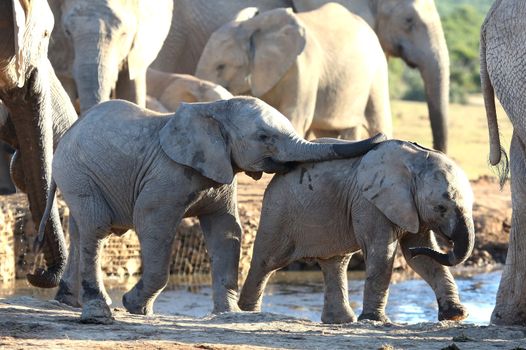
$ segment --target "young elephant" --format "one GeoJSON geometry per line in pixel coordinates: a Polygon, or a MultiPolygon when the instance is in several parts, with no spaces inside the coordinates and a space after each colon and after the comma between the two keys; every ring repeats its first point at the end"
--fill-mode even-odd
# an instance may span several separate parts
{"type": "Polygon", "coordinates": [[[346,270],[351,255],[361,249],[365,255],[366,275],[362,315],[358,318],[386,321],[385,309],[395,253],[398,241],[408,264],[434,289],[439,309],[438,320],[460,320],[467,317],[467,311],[460,302],[454,279],[446,266],[460,264],[470,256],[474,243],[474,228],[472,216],[473,194],[468,180],[462,170],[443,154],[406,142],[391,140],[383,143],[361,158],[302,165],[285,175],[276,175],[266,189],[250,270],[242,290],[239,305],[242,310],[260,310],[263,291],[270,275],[276,270],[298,259],[305,258],[316,258],[322,269],[325,281],[325,295],[322,321],[326,323],[343,323],[356,321],[356,317],[348,302],[346,270]],[[447,254],[438,252],[435,236],[430,229],[453,246],[447,254]]]}
{"type": "MultiPolygon", "coordinates": [[[[199,216],[212,263],[212,275],[214,312],[237,311],[237,281],[241,234],[241,229],[237,211],[235,173],[243,171],[258,179],[262,172],[276,172],[288,170],[291,162],[316,161],[361,155],[386,137],[382,135],[374,139],[344,144],[316,144],[300,139],[287,119],[277,111],[257,99],[243,97],[209,103],[184,104],[173,114],[162,115],[139,107],[129,102],[117,100],[103,103],[93,108],[66,133],[57,147],[53,161],[53,177],[70,209],[70,256],[57,296],[58,300],[74,305],[78,303],[78,294],[81,285],[83,308],[81,318],[82,322],[111,323],[111,312],[107,304],[109,300],[103,286],[99,260],[102,241],[111,232],[121,234],[130,228],[135,228],[141,245],[142,277],[132,289],[123,296],[123,304],[130,313],[150,314],[155,299],[167,283],[172,245],[176,228],[182,217],[199,216]]],[[[53,195],[49,195],[47,211],[51,208],[53,195]]],[[[39,232],[46,226],[44,217],[39,232]]]]}
{"type": "Polygon", "coordinates": [[[222,99],[228,99],[232,97],[231,93],[221,86],[195,77],[190,75],[182,74],[168,73],[149,68],[146,75],[147,83],[147,99],[146,104],[147,108],[160,112],[172,112],[178,109],[181,102],[210,102],[222,99]]]}
{"type": "MultiPolygon", "coordinates": [[[[297,14],[285,9],[276,9],[258,14],[253,9],[251,18],[244,20],[236,20],[226,24],[213,33],[203,51],[196,70],[196,76],[222,85],[235,95],[249,93],[264,100],[289,118],[298,133],[305,135],[310,131],[317,136],[340,136],[350,139],[359,138],[358,131],[364,125],[372,136],[380,131],[390,136],[392,132],[391,114],[389,101],[386,58],[375,33],[365,21],[337,3],[330,3],[316,10],[297,14]]],[[[246,18],[249,8],[237,18],[246,18]]]]}

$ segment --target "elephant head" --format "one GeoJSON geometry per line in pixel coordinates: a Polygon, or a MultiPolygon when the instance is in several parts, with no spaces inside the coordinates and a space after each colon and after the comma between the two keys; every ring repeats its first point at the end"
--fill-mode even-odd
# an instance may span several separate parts
{"type": "Polygon", "coordinates": [[[262,172],[274,173],[287,171],[296,162],[320,161],[358,156],[365,153],[385,139],[384,135],[380,134],[371,139],[355,142],[344,142],[319,144],[306,141],[298,136],[289,120],[276,110],[259,99],[250,97],[237,97],[232,99],[206,103],[182,104],[174,115],[160,131],[160,143],[165,153],[176,162],[193,168],[206,177],[223,184],[232,183],[235,172],[244,171],[255,179],[259,179],[262,172]]]}
{"type": "Polygon", "coordinates": [[[240,94],[249,93],[254,96],[261,97],[280,81],[306,47],[305,30],[291,10],[283,9],[277,9],[258,14],[256,9],[250,8],[245,10],[233,21],[225,25],[213,33],[203,51],[196,70],[196,76],[220,84],[234,94],[240,94]]]}
{"type": "Polygon", "coordinates": [[[472,216],[473,194],[468,179],[462,170],[442,153],[422,148],[416,145],[399,141],[387,141],[363,157],[359,166],[357,182],[365,197],[373,204],[392,222],[403,230],[414,234],[431,229],[454,247],[446,254],[424,247],[411,248],[412,255],[427,255],[443,265],[452,266],[464,262],[471,254],[474,244],[474,225],[472,216]]]}
{"type": "MultiPolygon", "coordinates": [[[[61,27],[64,33],[57,33],[57,37],[63,40],[61,46],[65,40],[75,54],[71,67],[79,98],[81,113],[101,102],[109,99],[114,89],[117,98],[129,99],[143,106],[146,93],[144,86],[141,96],[134,96],[133,87],[130,82],[141,79],[144,84],[146,68],[155,58],[168,32],[171,16],[171,0],[165,0],[157,2],[137,1],[106,1],[54,0],[60,2],[61,6],[54,6],[57,19],[61,18],[61,27]],[[163,9],[158,11],[156,6],[163,9]],[[121,81],[123,86],[119,88],[121,81]]],[[[55,58],[62,53],[54,53],[53,62],[67,67],[68,63],[55,58]]]]}
{"type": "MultiPolygon", "coordinates": [[[[11,138],[10,143],[18,147],[19,158],[23,168],[24,185],[27,191],[31,213],[34,223],[38,224],[42,216],[47,198],[51,175],[51,162],[54,140],[54,116],[60,114],[65,129],[76,119],[76,115],[60,83],[56,77],[47,56],[48,45],[54,22],[52,13],[46,1],[34,0],[12,0],[0,2],[0,87],[0,97],[9,111],[8,121],[12,130],[7,137],[11,138]]],[[[64,269],[66,259],[64,238],[57,209],[54,205],[51,214],[51,223],[45,231],[43,250],[48,270],[40,270],[36,273],[28,276],[29,282],[38,287],[53,287],[57,285],[64,269]]]]}
{"type": "Polygon", "coordinates": [[[420,72],[424,82],[425,90],[433,136],[433,147],[438,150],[447,152],[447,114],[449,99],[449,55],[440,19],[433,0],[384,0],[377,2],[376,16],[375,29],[383,49],[389,55],[402,58],[411,68],[417,68],[420,72]]]}

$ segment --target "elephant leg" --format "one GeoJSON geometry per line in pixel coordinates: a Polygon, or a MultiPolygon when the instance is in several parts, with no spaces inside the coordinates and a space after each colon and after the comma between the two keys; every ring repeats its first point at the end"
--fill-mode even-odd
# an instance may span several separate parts
{"type": "MultiPolygon", "coordinates": [[[[68,201],[74,222],[74,226],[73,230],[77,229],[80,244],[78,248],[80,264],[79,265],[81,284],[81,300],[82,304],[81,323],[111,324],[113,320],[110,309],[107,303],[107,296],[104,288],[101,268],[100,263],[101,252],[104,240],[110,234],[111,222],[111,218],[110,211],[103,199],[98,197],[94,191],[91,191],[91,195],[84,200],[78,199],[74,202],[68,201]]],[[[78,187],[83,185],[87,188],[94,189],[90,184],[85,184],[79,183],[78,187]]],[[[74,266],[73,261],[71,267],[74,274],[74,266]]]]}
{"type": "Polygon", "coordinates": [[[136,74],[136,78],[130,81],[129,74],[129,69],[124,69],[119,72],[115,93],[117,98],[127,100],[136,104],[142,107],[146,107],[146,72],[136,74]]]}
{"type": "Polygon", "coordinates": [[[263,295],[265,288],[269,279],[275,271],[291,263],[295,260],[293,256],[295,247],[293,243],[289,244],[276,244],[279,242],[278,237],[285,237],[286,233],[282,231],[272,223],[272,218],[265,218],[263,217],[260,224],[254,245],[250,268],[248,274],[241,291],[238,306],[245,311],[260,311],[261,309],[263,295]]]}
{"type": "Polygon", "coordinates": [[[355,322],[357,319],[349,303],[348,294],[347,267],[352,254],[333,257],[329,259],[318,259],[318,262],[323,272],[325,285],[324,302],[323,310],[321,319],[323,323],[328,323],[337,324],[355,322]]]}
{"type": "Polygon", "coordinates": [[[433,235],[430,231],[424,234],[406,234],[400,241],[401,248],[404,256],[409,266],[425,280],[431,287],[435,293],[439,309],[438,318],[440,321],[445,320],[455,320],[457,321],[465,319],[468,315],[467,309],[461,304],[456,284],[452,275],[448,267],[442,265],[430,258],[425,256],[418,256],[412,259],[409,248],[414,247],[429,247],[435,250],[440,250],[433,235]]]}
{"type": "MultiPolygon", "coordinates": [[[[136,314],[149,315],[153,314],[153,305],[157,297],[168,283],[170,263],[176,228],[182,218],[184,210],[180,209],[174,210],[174,205],[164,205],[161,207],[153,209],[148,205],[138,210],[136,205],[135,214],[135,218],[141,218],[141,222],[136,222],[135,224],[141,247],[142,275],[140,279],[131,290],[124,294],[122,301],[124,306],[129,313],[136,314]]],[[[159,204],[155,202],[156,207],[159,204]]]]}
{"type": "Polygon", "coordinates": [[[524,297],[526,288],[526,183],[524,180],[526,177],[526,148],[524,143],[519,137],[518,133],[514,130],[511,144],[510,155],[512,206],[513,210],[512,215],[512,220],[509,244],[506,261],[496,297],[496,304],[491,317],[491,322],[497,324],[523,325],[526,324],[526,298],[524,297]]]}
{"type": "Polygon", "coordinates": [[[15,193],[16,189],[11,178],[10,169],[10,159],[13,152],[12,148],[1,141],[0,146],[0,195],[6,195],[15,193]]]}
{"type": "Polygon", "coordinates": [[[208,251],[211,259],[213,295],[214,306],[213,313],[241,311],[237,304],[239,259],[240,255],[242,230],[237,213],[237,209],[234,203],[223,210],[217,213],[207,215],[199,216],[200,221],[208,251]]]}
{"type": "Polygon", "coordinates": [[[365,112],[365,118],[367,122],[368,135],[373,136],[381,132],[385,134],[388,138],[392,138],[392,132],[393,128],[389,94],[388,88],[387,73],[385,66],[383,66],[377,73],[376,77],[373,81],[365,112]]]}
{"type": "Polygon", "coordinates": [[[387,242],[387,238],[383,239],[377,238],[381,235],[376,235],[376,240],[369,242],[371,247],[374,243],[374,248],[370,247],[363,250],[364,254],[366,269],[366,278],[364,288],[363,310],[358,319],[362,320],[366,319],[384,322],[389,322],[388,318],[385,314],[385,308],[388,296],[388,289],[391,278],[396,249],[398,242],[395,240],[391,242],[387,242]]]}
{"type": "Polygon", "coordinates": [[[80,263],[79,249],[80,239],[77,225],[73,217],[69,216],[69,250],[66,267],[65,271],[59,284],[59,287],[55,299],[60,302],[75,307],[80,307],[81,305],[79,298],[80,294],[80,275],[79,271],[80,263]]]}

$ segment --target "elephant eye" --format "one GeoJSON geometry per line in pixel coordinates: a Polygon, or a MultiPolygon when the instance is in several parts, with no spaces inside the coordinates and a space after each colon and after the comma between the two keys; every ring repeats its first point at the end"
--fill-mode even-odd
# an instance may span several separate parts
{"type": "Polygon", "coordinates": [[[446,206],[442,205],[439,205],[435,207],[435,211],[436,211],[443,214],[443,213],[447,212],[447,210],[446,206]]]}
{"type": "Polygon", "coordinates": [[[413,30],[415,23],[414,24],[414,19],[413,17],[409,17],[405,19],[405,22],[407,30],[409,31],[413,30]]]}
{"type": "Polygon", "coordinates": [[[267,141],[269,138],[269,136],[265,134],[262,134],[258,136],[259,140],[262,141],[267,141]]]}
{"type": "Polygon", "coordinates": [[[222,72],[225,68],[225,64],[219,64],[216,68],[216,69],[218,72],[222,72]]]}

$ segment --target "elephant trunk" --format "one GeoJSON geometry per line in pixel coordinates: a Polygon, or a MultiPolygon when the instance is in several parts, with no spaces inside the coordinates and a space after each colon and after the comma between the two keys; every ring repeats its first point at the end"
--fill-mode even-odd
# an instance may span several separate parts
{"type": "Polygon", "coordinates": [[[426,247],[422,247],[410,248],[411,258],[420,255],[426,255],[443,265],[448,266],[452,266],[457,265],[465,261],[470,256],[474,246],[474,240],[475,236],[473,219],[460,214],[459,219],[456,224],[452,234],[450,237],[453,244],[453,249],[446,254],[437,251],[426,247]]]}
{"type": "Polygon", "coordinates": [[[417,62],[418,67],[424,82],[425,91],[432,131],[434,148],[445,153],[447,152],[448,134],[447,124],[448,120],[449,88],[449,58],[448,51],[441,26],[439,28],[429,32],[433,33],[429,40],[433,44],[430,44],[429,52],[422,56],[421,62],[417,62]]]}
{"type": "Polygon", "coordinates": [[[104,48],[108,45],[103,38],[101,38],[85,35],[83,40],[75,40],[75,59],[73,67],[74,78],[77,86],[80,103],[81,116],[90,108],[101,102],[109,100],[112,91],[115,86],[118,76],[118,64],[112,53],[104,48]]]}
{"type": "MultiPolygon", "coordinates": [[[[51,96],[52,92],[60,88],[60,83],[52,71],[49,61],[42,68],[34,70],[23,88],[10,92],[9,96],[1,96],[9,109],[11,115],[16,116],[13,121],[20,148],[20,155],[24,169],[24,181],[28,190],[29,206],[34,224],[37,226],[41,219],[45,208],[51,177],[51,164],[53,151],[52,116],[53,105],[51,100],[57,96],[51,96]]],[[[50,288],[58,285],[66,263],[66,253],[64,237],[57,209],[55,205],[51,214],[51,224],[46,229],[44,238],[43,251],[47,266],[47,270],[39,269],[35,273],[27,276],[30,283],[35,286],[43,288],[50,288]]],[[[65,98],[64,103],[69,103],[69,99],[65,98]]]]}
{"type": "Polygon", "coordinates": [[[280,156],[275,159],[276,161],[293,162],[310,162],[357,157],[363,155],[380,143],[386,140],[385,135],[379,134],[375,136],[361,141],[347,141],[343,142],[339,140],[333,143],[320,143],[310,142],[302,139],[296,138],[290,148],[280,156]]]}

